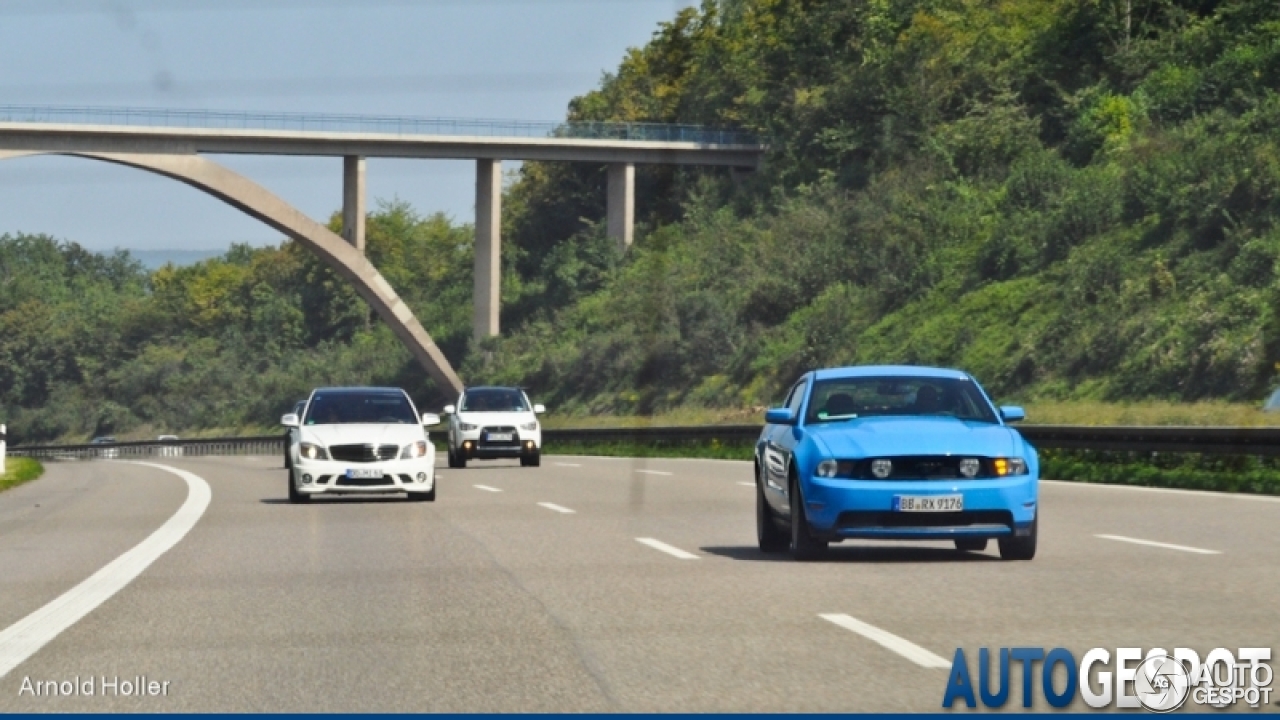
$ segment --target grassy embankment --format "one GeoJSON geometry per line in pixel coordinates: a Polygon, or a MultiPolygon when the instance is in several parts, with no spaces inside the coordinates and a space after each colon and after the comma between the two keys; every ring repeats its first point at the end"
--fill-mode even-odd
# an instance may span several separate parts
{"type": "Polygon", "coordinates": [[[42,475],[44,469],[41,463],[33,459],[18,457],[7,457],[6,462],[6,471],[0,475],[0,491],[4,491],[35,479],[42,475]]]}

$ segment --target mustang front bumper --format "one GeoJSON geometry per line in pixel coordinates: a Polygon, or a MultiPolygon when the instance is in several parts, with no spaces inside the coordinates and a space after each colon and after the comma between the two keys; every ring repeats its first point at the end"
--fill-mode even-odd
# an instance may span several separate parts
{"type": "Polygon", "coordinates": [[[1037,513],[1038,495],[1038,476],[1022,475],[1009,477],[966,480],[908,480],[874,481],[811,477],[804,488],[806,516],[815,535],[833,540],[848,538],[922,540],[977,539],[1029,534],[1037,513]],[[903,512],[895,510],[895,496],[944,496],[962,496],[963,509],[959,511],[924,512],[903,512]]]}

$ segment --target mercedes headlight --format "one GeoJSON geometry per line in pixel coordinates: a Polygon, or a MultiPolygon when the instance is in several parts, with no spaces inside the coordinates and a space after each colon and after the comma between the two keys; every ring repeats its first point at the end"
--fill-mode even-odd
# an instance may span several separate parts
{"type": "Polygon", "coordinates": [[[400,455],[400,459],[414,459],[422,457],[427,454],[427,443],[423,440],[408,444],[404,447],[400,455]]]}
{"type": "Polygon", "coordinates": [[[534,421],[522,424],[519,426],[521,430],[530,431],[534,431],[538,430],[538,423],[536,420],[534,421]]]}
{"type": "Polygon", "coordinates": [[[1024,475],[1028,473],[1027,465],[1024,459],[1020,458],[997,458],[993,460],[993,466],[996,476],[1004,477],[1005,476],[1024,475]]]}
{"type": "Polygon", "coordinates": [[[459,423],[459,430],[463,432],[469,432],[474,431],[478,429],[478,425],[466,423],[459,423]]]}
{"type": "Polygon", "coordinates": [[[318,460],[328,460],[329,456],[325,448],[322,446],[308,442],[301,442],[299,448],[300,456],[307,459],[318,460]]]}

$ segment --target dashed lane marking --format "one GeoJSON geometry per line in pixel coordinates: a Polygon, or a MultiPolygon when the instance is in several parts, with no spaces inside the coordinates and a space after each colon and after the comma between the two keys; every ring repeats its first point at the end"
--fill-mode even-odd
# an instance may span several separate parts
{"type": "Polygon", "coordinates": [[[909,641],[876,627],[856,619],[846,614],[820,614],[819,617],[841,627],[863,636],[921,666],[927,668],[947,669],[951,667],[951,662],[909,641]]]}

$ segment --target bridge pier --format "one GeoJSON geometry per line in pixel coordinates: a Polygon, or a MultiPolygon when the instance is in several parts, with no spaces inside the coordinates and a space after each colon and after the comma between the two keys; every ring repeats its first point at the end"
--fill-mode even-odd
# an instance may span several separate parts
{"type": "Polygon", "coordinates": [[[473,314],[473,337],[478,340],[499,334],[500,285],[500,238],[502,181],[500,160],[477,159],[476,196],[473,314]]]}
{"type": "Polygon", "coordinates": [[[343,237],[362,254],[365,252],[365,235],[366,215],[365,192],[366,158],[362,156],[348,155],[343,157],[343,237]]]}
{"type": "Polygon", "coordinates": [[[620,251],[626,253],[633,241],[635,168],[634,163],[612,163],[608,165],[607,184],[607,235],[616,242],[620,251]]]}

